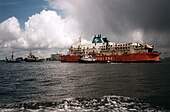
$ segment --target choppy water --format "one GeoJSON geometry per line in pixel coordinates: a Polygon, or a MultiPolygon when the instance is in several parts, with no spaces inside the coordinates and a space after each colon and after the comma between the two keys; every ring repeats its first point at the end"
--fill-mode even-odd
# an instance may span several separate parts
{"type": "Polygon", "coordinates": [[[44,112],[77,111],[106,111],[121,112],[154,111],[166,111],[170,110],[170,63],[140,63],[130,64],[126,63],[122,64],[121,63],[117,64],[116,63],[110,64],[90,64],[68,63],[53,62],[31,63],[10,63],[0,62],[0,111],[3,112],[30,112],[34,111],[41,112],[46,111],[44,112]]]}

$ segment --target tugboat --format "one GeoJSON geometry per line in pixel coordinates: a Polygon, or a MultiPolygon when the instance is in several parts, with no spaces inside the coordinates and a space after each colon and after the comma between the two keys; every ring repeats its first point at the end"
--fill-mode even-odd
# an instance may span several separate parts
{"type": "Polygon", "coordinates": [[[27,62],[42,62],[44,60],[40,58],[35,56],[35,54],[34,56],[30,50],[29,56],[28,54],[27,58],[23,59],[27,62]]]}
{"type": "Polygon", "coordinates": [[[8,58],[7,56],[5,60],[7,63],[18,63],[22,61],[24,59],[22,57],[14,58],[13,51],[11,57],[8,58]]]}

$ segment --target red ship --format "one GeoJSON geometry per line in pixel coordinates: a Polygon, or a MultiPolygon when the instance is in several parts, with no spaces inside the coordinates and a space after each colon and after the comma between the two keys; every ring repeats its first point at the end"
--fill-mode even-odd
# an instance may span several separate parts
{"type": "Polygon", "coordinates": [[[92,41],[92,44],[85,45],[81,44],[81,38],[78,44],[74,45],[71,46],[67,55],[61,55],[60,57],[60,61],[63,62],[79,62],[83,56],[88,55],[89,55],[96,59],[97,61],[95,62],[103,62],[101,63],[110,62],[159,62],[160,60],[160,53],[155,51],[153,51],[154,47],[153,45],[147,45],[149,44],[143,45],[141,44],[136,42],[126,43],[116,43],[108,41],[107,37],[102,37],[100,33],[98,36],[95,35],[92,41]]]}

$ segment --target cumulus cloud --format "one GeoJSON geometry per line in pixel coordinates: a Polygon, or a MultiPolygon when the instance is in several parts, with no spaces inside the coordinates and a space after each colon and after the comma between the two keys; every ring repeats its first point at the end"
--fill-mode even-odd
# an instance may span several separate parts
{"type": "Polygon", "coordinates": [[[5,50],[11,48],[11,49],[14,48],[19,48],[24,46],[24,42],[22,36],[22,31],[19,24],[18,20],[14,17],[12,17],[10,18],[5,21],[1,23],[0,24],[0,44],[1,50],[5,50]]]}
{"type": "Polygon", "coordinates": [[[1,52],[18,51],[28,50],[32,50],[45,49],[45,50],[50,49],[59,49],[66,48],[73,44],[74,42],[78,41],[80,34],[78,30],[78,26],[77,22],[73,20],[68,17],[67,18],[63,18],[54,11],[47,11],[43,10],[38,14],[32,15],[26,23],[25,21],[25,29],[21,29],[20,26],[18,19],[14,17],[12,17],[8,19],[1,23],[0,24],[0,42],[1,52]]]}
{"type": "Polygon", "coordinates": [[[69,46],[77,39],[78,41],[78,35],[79,35],[76,24],[77,24],[76,21],[73,21],[69,18],[62,19],[61,16],[57,15],[57,13],[53,11],[45,11],[45,10],[38,14],[34,15],[28,18],[30,19],[25,23],[25,36],[28,43],[31,47],[36,48],[64,48],[69,46]]]}

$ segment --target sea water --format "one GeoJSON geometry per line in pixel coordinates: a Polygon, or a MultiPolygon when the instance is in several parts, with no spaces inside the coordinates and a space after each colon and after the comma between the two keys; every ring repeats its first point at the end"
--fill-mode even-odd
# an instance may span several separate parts
{"type": "Polygon", "coordinates": [[[61,63],[56,61],[52,62],[47,61],[45,62],[35,62],[29,63],[25,62],[19,63],[10,63],[0,62],[0,111],[3,112],[44,112],[61,112],[65,111],[80,112],[88,111],[87,112],[135,112],[141,111],[152,112],[165,112],[170,110],[170,62],[150,63],[122,63],[100,64],[61,63]]]}

